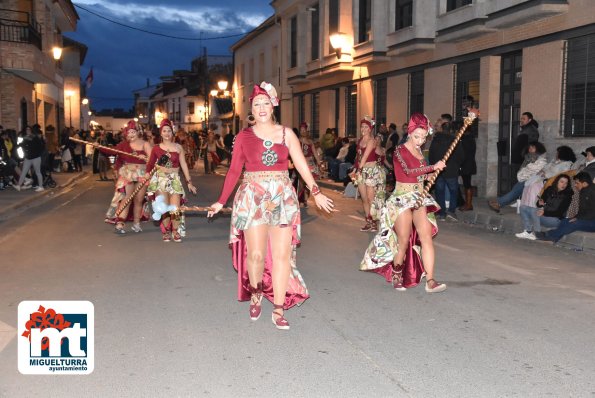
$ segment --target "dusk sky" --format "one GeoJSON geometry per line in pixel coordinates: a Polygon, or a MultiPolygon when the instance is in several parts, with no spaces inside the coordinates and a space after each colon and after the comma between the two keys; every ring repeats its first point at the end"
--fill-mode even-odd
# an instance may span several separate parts
{"type": "Polygon", "coordinates": [[[133,104],[132,90],[145,87],[148,77],[152,85],[159,81],[159,77],[169,75],[175,69],[189,69],[191,60],[202,52],[201,46],[206,46],[209,55],[232,55],[228,47],[242,37],[240,36],[225,39],[194,41],[162,37],[124,27],[87,12],[82,7],[111,20],[140,29],[167,35],[188,38],[203,38],[227,36],[250,31],[274,13],[269,0],[167,0],[74,0],[74,4],[80,18],[76,32],[66,32],[65,35],[88,46],[88,52],[84,63],[81,67],[81,80],[85,78],[93,66],[94,81],[87,94],[91,101],[91,109],[120,108],[129,109],[133,104]]]}

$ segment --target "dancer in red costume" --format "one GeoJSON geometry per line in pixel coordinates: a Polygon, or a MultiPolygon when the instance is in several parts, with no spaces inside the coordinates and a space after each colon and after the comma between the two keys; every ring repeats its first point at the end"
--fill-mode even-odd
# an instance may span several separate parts
{"type": "Polygon", "coordinates": [[[332,211],[334,202],[321,193],[309,169],[298,139],[290,128],[276,124],[273,113],[274,106],[279,105],[274,87],[264,81],[260,86],[255,86],[250,97],[252,113],[256,120],[255,126],[244,129],[237,135],[233,150],[232,161],[220,198],[211,205],[210,217],[219,212],[231,194],[244,168],[243,179],[234,198],[230,238],[233,251],[233,263],[238,272],[238,300],[243,301],[250,300],[250,318],[257,321],[261,313],[261,302],[263,295],[275,304],[271,320],[278,329],[287,330],[290,326],[284,315],[284,310],[300,304],[309,297],[305,284],[296,267],[296,247],[300,238],[300,213],[297,196],[288,176],[288,159],[290,155],[297,170],[303,177],[318,207],[328,212],[332,211]]]}
{"type": "Polygon", "coordinates": [[[384,205],[386,185],[386,172],[382,164],[384,154],[382,149],[380,137],[374,134],[373,129],[375,123],[373,119],[366,117],[360,121],[360,127],[361,137],[357,145],[357,154],[353,172],[350,176],[356,183],[361,197],[364,213],[366,217],[366,224],[359,229],[363,232],[374,232],[378,231],[377,220],[378,222],[380,209],[384,205]]]}
{"type": "MultiPolygon", "coordinates": [[[[185,153],[181,145],[174,142],[174,137],[172,124],[169,120],[165,119],[160,123],[160,133],[162,142],[154,147],[146,167],[147,174],[156,166],[157,170],[153,175],[149,183],[148,192],[156,198],[162,196],[166,206],[172,205],[179,208],[184,199],[185,193],[179,174],[181,170],[184,174],[188,188],[192,193],[196,194],[197,190],[192,183],[188,167],[185,158],[185,153]],[[156,165],[158,159],[165,155],[170,159],[164,166],[156,165]]],[[[184,222],[182,214],[178,212],[168,213],[162,215],[160,227],[162,231],[162,238],[164,242],[170,242],[172,238],[176,242],[181,242],[185,232],[184,222]]]]}
{"type": "MultiPolygon", "coordinates": [[[[147,221],[149,217],[145,199],[146,189],[142,189],[135,195],[132,203],[124,208],[123,205],[142,181],[143,181],[145,173],[145,166],[146,160],[139,159],[135,157],[118,154],[114,166],[116,172],[118,177],[115,186],[115,193],[109,208],[106,214],[106,222],[111,222],[115,223],[115,232],[118,234],[125,234],[125,221],[134,221],[131,230],[138,233],[142,231],[140,224],[141,221],[147,221]],[[131,206],[132,208],[132,217],[129,216],[131,206]],[[114,215],[121,211],[118,217],[114,215]]],[[[151,145],[141,137],[139,126],[131,119],[124,129],[125,140],[119,143],[114,149],[147,159],[151,151],[151,145]]],[[[100,150],[107,155],[112,154],[106,150],[100,150]]]]}
{"type": "Polygon", "coordinates": [[[396,148],[393,158],[396,186],[381,212],[380,230],[367,249],[360,267],[361,271],[374,271],[384,276],[387,281],[391,281],[395,289],[403,291],[418,284],[425,274],[426,280],[425,290],[429,293],[443,292],[447,286],[437,282],[434,278],[435,253],[432,239],[438,231],[435,214],[440,208],[431,196],[426,196],[420,208],[415,208],[415,203],[423,191],[425,178],[435,170],[441,170],[446,166],[442,160],[433,165],[428,166],[420,149],[431,131],[430,122],[424,114],[413,113],[408,125],[408,140],[396,148]]]}
{"type": "MultiPolygon", "coordinates": [[[[303,154],[306,160],[309,169],[315,180],[320,178],[320,171],[321,161],[315,149],[314,143],[311,137],[307,122],[302,122],[300,126],[300,133],[299,140],[301,144],[303,154]]],[[[299,203],[306,207],[307,207],[308,196],[307,185],[301,176],[298,180],[298,195],[299,203]]]]}

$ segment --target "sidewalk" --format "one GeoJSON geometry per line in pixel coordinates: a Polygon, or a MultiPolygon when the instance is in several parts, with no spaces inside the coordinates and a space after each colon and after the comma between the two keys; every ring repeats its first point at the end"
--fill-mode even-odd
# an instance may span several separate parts
{"type": "MultiPolygon", "coordinates": [[[[517,209],[507,206],[501,209],[499,214],[490,209],[485,198],[474,198],[473,203],[474,211],[457,212],[459,223],[482,228],[495,232],[504,233],[512,235],[523,231],[522,221],[519,214],[516,213],[517,209]]],[[[564,236],[556,245],[570,249],[582,251],[588,251],[595,254],[595,233],[581,232],[574,232],[574,233],[564,236]]],[[[324,179],[317,182],[322,187],[333,190],[343,192],[344,190],[343,184],[324,179]]],[[[537,242],[527,241],[537,244],[543,244],[543,242],[537,242]]]]}
{"type": "Polygon", "coordinates": [[[56,188],[47,188],[41,192],[37,192],[33,189],[29,189],[17,191],[11,186],[5,188],[4,190],[0,191],[0,217],[20,208],[31,204],[44,198],[45,196],[54,194],[75,181],[85,176],[92,174],[91,165],[83,166],[83,171],[70,173],[64,172],[53,172],[52,177],[56,182],[56,188]]]}

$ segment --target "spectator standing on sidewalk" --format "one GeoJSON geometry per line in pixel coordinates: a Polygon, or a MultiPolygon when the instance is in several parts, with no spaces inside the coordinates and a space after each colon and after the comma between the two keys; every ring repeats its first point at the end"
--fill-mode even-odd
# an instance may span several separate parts
{"type": "MultiPolygon", "coordinates": [[[[458,175],[460,167],[464,159],[464,154],[462,146],[457,146],[446,163],[446,166],[438,176],[435,183],[435,189],[436,199],[440,207],[437,215],[439,220],[444,220],[447,218],[453,221],[459,221],[456,217],[457,200],[459,188],[458,181],[458,175]],[[449,202],[448,211],[446,208],[445,198],[447,189],[449,193],[449,202]]],[[[429,163],[434,164],[443,158],[454,139],[454,129],[451,123],[446,122],[441,125],[441,131],[435,134],[429,150],[429,163]]]]}
{"type": "Polygon", "coordinates": [[[539,139],[538,122],[534,118],[532,112],[525,112],[521,115],[520,122],[520,132],[513,143],[510,156],[511,156],[511,162],[513,169],[513,175],[516,175],[519,170],[522,166],[524,162],[523,154],[526,153],[526,150],[529,144],[533,142],[537,142],[539,139]]]}
{"type": "Polygon", "coordinates": [[[38,185],[35,191],[40,192],[44,190],[43,185],[43,178],[41,172],[41,157],[45,148],[45,144],[39,134],[35,134],[30,126],[25,127],[25,135],[21,145],[23,149],[25,158],[21,174],[18,183],[13,187],[18,191],[20,191],[26,175],[32,166],[37,177],[38,185]]]}
{"type": "MultiPolygon", "coordinates": [[[[76,142],[72,142],[73,158],[73,163],[74,171],[78,172],[82,172],[82,166],[83,148],[83,144],[76,142]]],[[[73,138],[80,140],[82,139],[81,135],[79,130],[73,133],[73,138]]]]}
{"type": "Polygon", "coordinates": [[[464,158],[459,171],[463,183],[465,204],[459,208],[459,211],[468,211],[473,210],[473,206],[472,202],[474,193],[471,180],[473,175],[477,174],[476,153],[476,140],[472,129],[467,129],[464,134],[461,140],[461,146],[464,154],[464,158]]]}

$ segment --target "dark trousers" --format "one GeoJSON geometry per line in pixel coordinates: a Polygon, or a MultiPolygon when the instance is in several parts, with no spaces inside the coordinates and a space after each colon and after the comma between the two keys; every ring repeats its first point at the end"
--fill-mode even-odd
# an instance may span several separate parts
{"type": "Polygon", "coordinates": [[[458,177],[449,178],[439,177],[436,179],[435,188],[436,200],[441,208],[441,210],[437,213],[442,216],[446,215],[446,205],[445,201],[446,193],[447,189],[449,193],[449,205],[448,212],[455,213],[457,206],[458,190],[459,192],[458,177]]]}
{"type": "Polygon", "coordinates": [[[577,219],[571,222],[570,219],[562,219],[559,225],[556,229],[551,230],[546,233],[546,237],[550,240],[557,242],[565,235],[569,234],[576,231],[595,232],[595,220],[583,220],[577,219]]]}

